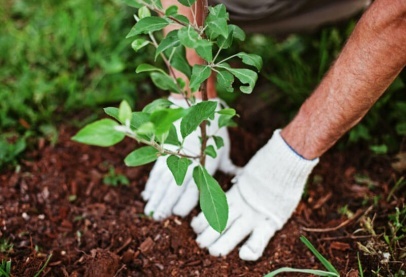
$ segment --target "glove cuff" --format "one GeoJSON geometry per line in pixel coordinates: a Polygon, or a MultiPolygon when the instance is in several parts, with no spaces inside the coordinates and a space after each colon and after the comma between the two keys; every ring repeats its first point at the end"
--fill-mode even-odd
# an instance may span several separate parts
{"type": "Polygon", "coordinates": [[[280,134],[282,129],[278,129],[274,131],[274,132],[272,137],[264,147],[269,156],[276,158],[270,162],[276,163],[279,169],[284,169],[283,174],[289,173],[290,176],[296,176],[296,179],[306,179],[316,165],[318,164],[319,160],[318,158],[311,160],[306,159],[299,154],[284,140],[280,134]]]}

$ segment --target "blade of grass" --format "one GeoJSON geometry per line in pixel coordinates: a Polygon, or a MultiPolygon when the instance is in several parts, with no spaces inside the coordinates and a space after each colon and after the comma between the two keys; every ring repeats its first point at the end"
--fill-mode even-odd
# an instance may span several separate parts
{"type": "Polygon", "coordinates": [[[318,276],[325,276],[329,277],[331,276],[335,277],[339,277],[339,275],[335,273],[331,272],[324,271],[320,270],[302,269],[297,269],[288,267],[284,267],[269,273],[263,277],[271,277],[275,276],[280,273],[293,272],[297,273],[301,273],[312,274],[318,276]]]}
{"type": "Polygon", "coordinates": [[[11,261],[12,260],[6,262],[6,270],[9,275],[11,272],[11,261]]]}
{"type": "Polygon", "coordinates": [[[337,274],[338,277],[339,275],[339,273],[334,267],[327,259],[323,257],[321,253],[317,251],[315,247],[311,244],[309,240],[303,236],[301,236],[300,239],[310,250],[319,260],[325,267],[328,271],[333,272],[337,274]]]}
{"type": "Polygon", "coordinates": [[[359,252],[357,252],[358,265],[359,271],[359,275],[360,277],[364,277],[362,265],[359,257],[359,252]]]}
{"type": "Polygon", "coordinates": [[[6,261],[8,262],[2,261],[0,268],[0,276],[8,277],[10,276],[11,268],[11,261],[6,261]]]}
{"type": "Polygon", "coordinates": [[[52,256],[52,254],[50,254],[47,259],[43,266],[41,268],[34,276],[35,277],[39,277],[42,272],[48,264],[52,256]]]}

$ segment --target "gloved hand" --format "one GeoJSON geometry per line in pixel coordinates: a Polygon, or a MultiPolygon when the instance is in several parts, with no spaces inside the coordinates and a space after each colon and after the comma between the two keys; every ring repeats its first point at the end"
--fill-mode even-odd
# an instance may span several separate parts
{"type": "MultiPolygon", "coordinates": [[[[178,215],[182,217],[188,215],[198,202],[199,196],[198,190],[195,183],[192,178],[193,164],[189,167],[182,186],[177,185],[172,174],[168,168],[166,162],[167,157],[160,157],[156,162],[151,172],[145,188],[141,195],[147,203],[144,212],[149,216],[152,212],[152,217],[156,220],[161,220],[166,218],[173,214],[178,215]]],[[[214,174],[217,169],[229,174],[236,174],[238,168],[234,166],[229,157],[230,147],[230,142],[227,130],[228,129],[224,127],[219,130],[216,118],[206,128],[208,135],[214,135],[222,137],[224,144],[223,148],[217,149],[217,158],[206,157],[206,168],[210,174],[214,174]]],[[[184,142],[182,152],[191,155],[200,155],[200,127],[195,132],[189,135],[184,142]]],[[[169,96],[169,100],[176,106],[187,108],[187,105],[184,99],[176,99],[169,96]]],[[[214,140],[210,138],[207,145],[214,145],[214,140]]],[[[174,123],[179,131],[180,120],[174,123]]],[[[209,100],[219,102],[218,98],[209,100]]],[[[173,146],[169,145],[167,147],[172,150],[173,146]]],[[[221,108],[219,103],[218,108],[221,108]]],[[[181,137],[179,132],[178,136],[181,137]]]]}
{"type": "Polygon", "coordinates": [[[266,246],[271,238],[288,220],[299,202],[307,179],[313,168],[318,163],[318,159],[312,160],[306,160],[293,151],[286,143],[280,135],[280,130],[276,130],[268,143],[258,151],[235,179],[235,184],[227,193],[229,208],[229,215],[227,227],[221,235],[210,227],[202,213],[193,219],[191,225],[198,236],[196,240],[201,248],[207,248],[212,256],[225,256],[237,246],[246,236],[251,235],[239,251],[240,259],[254,261],[261,257],[266,246]]]}

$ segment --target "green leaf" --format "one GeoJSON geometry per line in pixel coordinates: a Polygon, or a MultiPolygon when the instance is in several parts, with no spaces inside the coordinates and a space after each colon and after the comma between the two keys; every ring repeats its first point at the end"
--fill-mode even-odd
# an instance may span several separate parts
{"type": "Polygon", "coordinates": [[[225,38],[227,38],[229,34],[228,28],[227,21],[229,18],[225,6],[220,4],[221,5],[217,5],[214,7],[209,7],[209,13],[205,21],[206,28],[205,31],[206,35],[212,40],[218,37],[218,36],[222,36],[225,38]]]}
{"type": "Polygon", "coordinates": [[[167,90],[171,92],[180,93],[182,93],[181,92],[174,79],[165,73],[160,73],[154,72],[150,74],[151,80],[153,81],[154,85],[163,90],[167,90]]]}
{"type": "Polygon", "coordinates": [[[217,83],[217,89],[221,92],[228,92],[230,93],[234,91],[234,89],[232,86],[232,85],[234,81],[234,76],[229,72],[225,70],[218,70],[217,75],[216,73],[217,83]]]}
{"type": "Polygon", "coordinates": [[[72,140],[82,143],[92,145],[106,147],[114,145],[124,139],[125,134],[116,130],[115,127],[120,126],[117,122],[111,119],[104,119],[97,121],[87,125],[79,131],[76,135],[72,137],[72,140]]]}
{"type": "Polygon", "coordinates": [[[264,276],[265,277],[273,277],[280,273],[290,272],[301,273],[312,274],[317,276],[332,277],[338,277],[340,276],[335,273],[320,270],[304,269],[297,269],[288,267],[284,267],[279,269],[278,269],[271,272],[264,276]]]}
{"type": "Polygon", "coordinates": [[[178,30],[178,37],[180,41],[180,43],[186,47],[191,48],[196,50],[197,54],[207,61],[212,61],[212,44],[211,42],[207,40],[202,38],[194,28],[190,25],[186,26],[188,27],[184,27],[178,30]]]}
{"type": "Polygon", "coordinates": [[[127,38],[135,36],[141,34],[147,34],[147,33],[161,30],[169,24],[168,20],[165,19],[157,16],[149,16],[151,17],[146,17],[139,20],[130,31],[126,37],[127,38]]]}
{"type": "Polygon", "coordinates": [[[167,35],[161,42],[156,49],[155,56],[155,60],[159,54],[169,49],[175,48],[176,47],[180,45],[180,41],[177,34],[178,32],[178,30],[174,30],[167,34],[167,35]]]}
{"type": "Polygon", "coordinates": [[[203,101],[193,106],[188,109],[188,113],[184,116],[181,122],[180,129],[182,137],[185,138],[194,131],[195,131],[200,124],[205,120],[211,117],[214,113],[217,106],[217,103],[213,101],[203,101]]]}
{"type": "Polygon", "coordinates": [[[123,100],[120,104],[119,108],[119,112],[118,117],[120,122],[125,125],[126,125],[128,121],[128,125],[129,124],[132,116],[132,111],[130,106],[126,100],[123,100]]]}
{"type": "Polygon", "coordinates": [[[133,112],[132,115],[131,122],[130,126],[135,129],[137,129],[142,125],[150,121],[150,116],[148,113],[142,112],[133,112]]]}
{"type": "Polygon", "coordinates": [[[178,0],[178,2],[185,6],[189,7],[193,5],[196,1],[197,0],[178,0]]]}
{"type": "Polygon", "coordinates": [[[243,30],[237,26],[230,24],[232,25],[228,25],[228,34],[227,38],[222,37],[224,36],[219,36],[217,39],[217,43],[222,49],[226,49],[230,47],[232,44],[234,39],[239,39],[237,40],[244,41],[245,39],[245,34],[243,30]]]}
{"type": "Polygon", "coordinates": [[[215,39],[220,36],[222,36],[226,38],[228,37],[228,28],[227,21],[222,19],[216,19],[208,22],[206,21],[207,27],[205,31],[206,35],[211,39],[215,39]]]}
{"type": "Polygon", "coordinates": [[[246,86],[240,86],[240,90],[244,93],[248,94],[251,93],[254,87],[258,77],[257,72],[256,74],[253,70],[245,69],[240,69],[228,68],[227,70],[232,73],[235,77],[239,79],[241,83],[246,84],[248,85],[246,86]]]}
{"type": "Polygon", "coordinates": [[[262,59],[259,55],[253,54],[248,54],[243,52],[239,52],[241,53],[235,54],[240,58],[241,58],[243,63],[256,67],[258,71],[260,71],[262,67],[262,59]]]}
{"type": "Polygon", "coordinates": [[[131,46],[133,50],[137,52],[139,50],[146,46],[150,43],[148,40],[140,38],[137,38],[139,39],[135,39],[132,43],[131,46]]]}
{"type": "Polygon", "coordinates": [[[219,111],[217,111],[218,114],[223,115],[235,116],[236,114],[236,110],[232,108],[225,108],[219,111]]]}
{"type": "Polygon", "coordinates": [[[200,206],[202,211],[211,227],[215,230],[220,233],[224,230],[227,224],[228,216],[228,206],[227,199],[225,194],[217,182],[207,171],[204,167],[200,166],[196,166],[193,171],[193,178],[199,189],[200,193],[200,206]]]}
{"type": "Polygon", "coordinates": [[[209,13],[208,17],[212,17],[215,19],[217,18],[227,20],[225,21],[229,20],[229,15],[224,4],[219,4],[213,7],[209,7],[209,13]]]}
{"type": "Polygon", "coordinates": [[[371,151],[372,151],[376,154],[380,155],[387,154],[388,150],[388,148],[386,144],[383,144],[379,145],[370,145],[370,147],[369,147],[371,151]]]}
{"type": "Polygon", "coordinates": [[[169,6],[166,10],[165,13],[166,16],[172,16],[177,14],[178,12],[178,6],[174,5],[169,6]]]}
{"type": "Polygon", "coordinates": [[[189,110],[186,110],[182,108],[173,109],[169,108],[170,109],[157,110],[152,113],[150,118],[151,122],[155,125],[155,133],[156,135],[160,135],[164,133],[169,131],[172,125],[172,123],[184,116],[187,112],[189,110]]]}
{"type": "Polygon", "coordinates": [[[399,122],[395,127],[397,134],[402,136],[406,136],[406,122],[399,122]]]}
{"type": "MultiPolygon", "coordinates": [[[[149,126],[144,126],[145,124],[150,123],[150,119],[149,121],[150,116],[148,113],[142,112],[133,112],[131,118],[130,125],[131,129],[136,130],[137,130],[137,136],[140,138],[148,140],[151,138],[147,135],[143,135],[143,133],[147,133],[146,132],[145,128],[149,126]],[[138,131],[140,128],[144,128],[139,131],[141,132],[138,131]]],[[[113,117],[117,120],[118,120],[118,109],[116,108],[105,108],[105,112],[109,115],[113,117]]]]}
{"type": "Polygon", "coordinates": [[[147,137],[155,132],[155,125],[151,122],[146,122],[142,124],[136,129],[137,135],[146,135],[147,137]]]}
{"type": "Polygon", "coordinates": [[[128,166],[138,166],[142,165],[147,164],[156,160],[159,156],[159,151],[153,147],[151,146],[145,146],[135,150],[128,155],[127,156],[124,160],[125,164],[128,166]]]}
{"type": "Polygon", "coordinates": [[[144,18],[152,16],[151,15],[151,13],[149,9],[145,6],[141,7],[138,11],[138,15],[140,19],[144,18]]]}
{"type": "Polygon", "coordinates": [[[191,22],[189,20],[186,16],[178,14],[176,15],[172,15],[172,19],[173,18],[182,23],[186,25],[187,25],[191,22]]]}
{"type": "Polygon", "coordinates": [[[149,3],[155,7],[156,7],[161,10],[163,9],[163,8],[162,4],[160,0],[142,0],[144,1],[148,3],[149,3]]]}
{"type": "Polygon", "coordinates": [[[131,7],[137,8],[141,8],[143,5],[136,0],[122,0],[125,4],[131,7]]]}
{"type": "Polygon", "coordinates": [[[210,41],[206,40],[199,40],[197,45],[195,48],[197,54],[206,61],[210,63],[213,59],[212,52],[212,44],[210,41]]]}
{"type": "Polygon", "coordinates": [[[220,115],[218,122],[219,128],[226,127],[232,127],[237,125],[232,121],[233,116],[227,115],[220,115]]]}
{"type": "Polygon", "coordinates": [[[240,27],[236,25],[230,24],[229,27],[229,31],[230,29],[233,35],[233,38],[235,38],[241,41],[244,41],[246,37],[245,33],[240,27]]]}
{"type": "Polygon", "coordinates": [[[165,142],[168,136],[169,132],[168,130],[167,132],[165,132],[161,134],[155,136],[155,140],[160,144],[163,145],[165,142]]]}
{"type": "Polygon", "coordinates": [[[311,244],[309,240],[303,236],[301,236],[300,239],[309,249],[318,259],[328,271],[329,271],[336,274],[335,276],[340,276],[339,273],[334,267],[321,253],[317,251],[315,247],[311,244]]]}
{"type": "Polygon", "coordinates": [[[208,79],[211,74],[211,70],[210,67],[196,64],[196,65],[193,66],[192,73],[189,86],[192,92],[198,91],[200,87],[201,84],[207,79],[208,79]]]}
{"type": "Polygon", "coordinates": [[[173,52],[168,55],[172,57],[170,61],[170,63],[174,68],[183,73],[190,79],[191,75],[191,68],[186,58],[186,54],[185,47],[183,46],[179,46],[173,50],[173,52]]]}
{"type": "Polygon", "coordinates": [[[136,73],[149,72],[153,72],[155,71],[160,72],[164,74],[167,74],[163,70],[159,68],[149,64],[140,64],[136,69],[136,73]]]}
{"type": "Polygon", "coordinates": [[[176,156],[172,155],[168,157],[167,161],[167,165],[170,170],[171,171],[178,186],[182,185],[187,172],[188,168],[192,163],[193,162],[186,158],[180,158],[176,156]]]}
{"type": "Polygon", "coordinates": [[[219,149],[224,146],[224,141],[222,137],[218,136],[213,136],[213,139],[217,148],[218,149],[219,149]]]}
{"type": "Polygon", "coordinates": [[[186,47],[195,49],[194,48],[198,46],[198,41],[202,39],[201,38],[195,29],[189,25],[186,27],[184,27],[178,30],[178,35],[180,42],[186,47]]]}
{"type": "Polygon", "coordinates": [[[177,80],[176,81],[181,90],[184,90],[186,86],[186,83],[184,79],[180,77],[179,77],[175,79],[177,80]]]}
{"type": "Polygon", "coordinates": [[[207,146],[204,152],[209,156],[213,158],[216,158],[217,157],[217,153],[213,145],[208,145],[210,146],[207,146]]]}
{"type": "Polygon", "coordinates": [[[181,144],[178,138],[178,136],[176,128],[172,123],[171,129],[170,127],[168,135],[165,141],[165,144],[169,144],[177,146],[180,146],[181,144]]]}
{"type": "Polygon", "coordinates": [[[104,112],[108,115],[114,118],[118,121],[119,121],[119,116],[118,118],[119,111],[118,113],[118,108],[114,107],[106,107],[108,108],[104,108],[104,112]]]}
{"type": "Polygon", "coordinates": [[[147,113],[151,113],[157,110],[165,109],[170,107],[173,103],[167,99],[162,98],[158,98],[144,107],[142,111],[147,113]]]}

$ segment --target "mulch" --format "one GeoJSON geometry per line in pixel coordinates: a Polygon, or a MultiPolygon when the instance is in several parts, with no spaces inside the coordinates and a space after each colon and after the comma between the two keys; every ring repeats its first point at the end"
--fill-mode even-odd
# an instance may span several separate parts
{"type": "MultiPolygon", "coordinates": [[[[12,260],[12,276],[34,276],[44,264],[48,256],[53,255],[43,272],[44,276],[226,276],[262,276],[274,269],[285,267],[323,269],[322,265],[300,241],[299,236],[304,235],[339,270],[342,276],[358,276],[358,251],[365,270],[377,269],[378,261],[376,257],[365,256],[358,248],[357,242],[366,242],[370,236],[361,229],[361,218],[367,211],[370,216],[376,214],[376,222],[384,221],[396,203],[375,205],[369,208],[375,195],[387,196],[395,179],[399,177],[391,167],[388,158],[373,157],[366,149],[348,148],[343,152],[336,148],[324,155],[310,178],[302,201],[285,227],[274,236],[261,259],[255,262],[248,262],[238,259],[238,248],[226,257],[211,257],[206,250],[199,248],[195,242],[195,235],[189,224],[192,217],[200,212],[196,208],[189,217],[183,218],[173,216],[161,222],[154,221],[143,214],[144,204],[140,196],[152,165],[134,168],[126,168],[122,159],[138,145],[128,139],[116,146],[107,148],[92,147],[71,141],[70,137],[78,130],[65,124],[59,127],[59,140],[55,146],[42,142],[25,156],[18,171],[4,169],[0,174],[0,243],[6,240],[14,245],[12,251],[0,253],[0,260],[12,260]],[[114,187],[103,184],[103,178],[109,171],[110,166],[115,168],[116,173],[126,175],[131,185],[114,187]],[[358,216],[351,221],[339,210],[345,206],[358,216]],[[362,174],[374,183],[364,184],[357,179],[362,174]]],[[[270,136],[277,123],[270,122],[269,115],[260,109],[256,117],[241,115],[239,127],[231,128],[232,158],[237,165],[244,165],[270,136]]],[[[225,190],[229,187],[232,177],[218,172],[216,177],[225,190]]],[[[280,276],[303,276],[297,273],[280,276]]]]}

